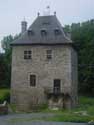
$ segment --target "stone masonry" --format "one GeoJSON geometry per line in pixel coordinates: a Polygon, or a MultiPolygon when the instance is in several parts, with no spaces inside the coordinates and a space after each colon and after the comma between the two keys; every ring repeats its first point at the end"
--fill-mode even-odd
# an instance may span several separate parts
{"type": "MultiPolygon", "coordinates": [[[[11,91],[11,103],[16,105],[17,109],[20,110],[29,111],[37,107],[38,106],[47,105],[48,103],[49,107],[53,107],[55,106],[61,108],[71,108],[76,106],[77,104],[77,57],[77,53],[73,46],[70,44],[50,44],[30,44],[26,43],[23,45],[18,43],[14,43],[14,45],[12,45],[12,62],[11,91]],[[54,95],[53,91],[53,87],[54,79],[60,79],[61,83],[61,86],[59,95],[54,95]],[[24,51],[27,50],[31,50],[32,52],[32,59],[28,60],[24,60],[24,51]],[[36,75],[36,86],[34,87],[30,86],[30,78],[29,78],[31,74],[36,75]],[[47,60],[46,55],[47,55],[46,51],[48,50],[52,50],[52,58],[51,60],[47,60]],[[51,95],[48,93],[52,93],[51,95]],[[49,99],[48,95],[50,95],[49,99]]],[[[24,39],[23,37],[23,41],[25,41],[24,39]]]]}
{"type": "Polygon", "coordinates": [[[72,50],[74,49],[72,47],[62,46],[52,46],[54,47],[46,46],[18,46],[13,48],[12,57],[12,82],[13,84],[11,85],[12,95],[11,101],[16,104],[18,105],[22,105],[27,108],[31,106],[32,103],[37,103],[41,104],[43,103],[45,104],[47,102],[46,97],[44,94],[44,88],[53,88],[53,80],[56,78],[61,79],[61,92],[64,93],[69,93],[73,96],[72,97],[74,100],[73,104],[75,105],[77,96],[77,75],[75,71],[75,69],[77,66],[75,62],[77,57],[74,58],[75,55],[76,57],[76,52],[72,50]],[[29,78],[30,74],[35,74],[37,78],[37,84],[35,88],[30,87],[29,78]],[[24,60],[23,55],[24,50],[28,50],[27,49],[32,50],[33,54],[32,60],[24,60]],[[53,50],[53,58],[51,61],[47,60],[46,59],[46,55],[45,50],[49,49],[49,48],[53,50]],[[73,61],[71,61],[72,59],[73,58],[73,61]],[[33,100],[34,98],[35,102],[33,100]],[[38,98],[35,98],[36,97],[38,98]],[[35,100],[36,99],[38,100],[35,100]]]}

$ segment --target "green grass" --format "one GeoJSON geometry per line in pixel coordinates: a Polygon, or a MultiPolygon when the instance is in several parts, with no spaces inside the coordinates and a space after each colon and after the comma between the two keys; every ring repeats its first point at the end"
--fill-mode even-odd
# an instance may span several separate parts
{"type": "Polygon", "coordinates": [[[94,116],[94,97],[90,98],[92,97],[80,97],[79,100],[79,106],[78,110],[83,110],[87,111],[87,113],[94,116]]]}
{"type": "Polygon", "coordinates": [[[61,111],[63,112],[58,112],[56,113],[55,111],[55,114],[58,114],[53,117],[47,119],[48,121],[52,121],[63,122],[78,122],[76,123],[83,122],[88,122],[92,120],[94,120],[94,115],[90,115],[84,116],[83,115],[79,113],[80,114],[75,114],[75,112],[73,111],[61,111]]]}
{"type": "Polygon", "coordinates": [[[9,101],[10,95],[10,89],[4,88],[6,89],[0,89],[0,103],[2,103],[6,100],[9,101]]]}
{"type": "MultiPolygon", "coordinates": [[[[44,105],[44,106],[40,108],[39,112],[44,113],[50,113],[54,114],[53,117],[45,118],[39,118],[41,119],[36,118],[33,120],[40,120],[51,121],[55,121],[59,122],[57,121],[61,122],[59,121],[64,122],[88,122],[92,120],[94,120],[94,98],[88,97],[79,97],[79,104],[77,108],[70,110],[60,110],[54,111],[47,108],[47,105],[44,105]],[[81,112],[86,112],[86,114],[82,115],[84,114],[81,112]]],[[[4,102],[2,101],[9,99],[10,90],[8,89],[0,89],[0,102],[4,102]]],[[[16,107],[14,105],[10,105],[14,112],[15,112],[16,107]]],[[[33,119],[28,119],[31,120],[33,119]]]]}
{"type": "Polygon", "coordinates": [[[59,121],[64,122],[62,121],[67,122],[88,122],[92,120],[94,120],[94,98],[86,97],[79,97],[79,104],[77,108],[70,110],[61,110],[55,111],[47,109],[42,112],[50,112],[55,114],[55,116],[47,119],[49,121],[59,121]],[[83,114],[83,112],[86,112],[86,114],[83,114]]]}

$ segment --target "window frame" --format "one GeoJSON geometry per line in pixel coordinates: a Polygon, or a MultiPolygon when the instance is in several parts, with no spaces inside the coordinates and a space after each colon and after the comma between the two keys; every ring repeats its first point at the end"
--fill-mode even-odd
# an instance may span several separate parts
{"type": "Polygon", "coordinates": [[[61,30],[59,29],[55,29],[54,32],[55,36],[57,36],[61,35],[61,30]]]}
{"type": "Polygon", "coordinates": [[[28,30],[28,36],[33,36],[34,34],[33,30],[28,30]]]}
{"type": "Polygon", "coordinates": [[[29,79],[30,87],[36,87],[36,75],[32,74],[30,74],[29,79]]]}
{"type": "Polygon", "coordinates": [[[32,59],[32,51],[30,50],[25,50],[24,53],[24,60],[28,60],[32,59]]]}
{"type": "Polygon", "coordinates": [[[41,36],[43,37],[47,36],[47,31],[44,29],[42,29],[41,32],[41,36]]]}
{"type": "Polygon", "coordinates": [[[48,50],[46,50],[46,56],[47,60],[51,60],[52,58],[52,50],[50,49],[48,50]]]}
{"type": "Polygon", "coordinates": [[[61,79],[54,79],[53,84],[54,82],[53,87],[53,92],[56,93],[60,93],[61,91],[61,79]]]}

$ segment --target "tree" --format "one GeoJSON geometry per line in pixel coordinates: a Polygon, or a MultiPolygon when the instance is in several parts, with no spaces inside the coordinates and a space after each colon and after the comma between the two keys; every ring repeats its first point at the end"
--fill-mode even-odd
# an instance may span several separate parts
{"type": "Polygon", "coordinates": [[[4,86],[9,87],[10,87],[11,77],[11,58],[12,52],[11,45],[10,44],[20,36],[18,35],[17,35],[14,37],[11,35],[4,37],[2,41],[1,40],[2,47],[4,51],[3,58],[2,62],[3,62],[5,69],[4,67],[5,71],[3,77],[4,75],[4,81],[2,83],[4,86]]]}
{"type": "Polygon", "coordinates": [[[91,20],[86,22],[79,24],[81,23],[76,24],[72,24],[71,28],[72,40],[75,41],[76,46],[78,51],[78,60],[79,68],[78,66],[79,82],[79,92],[86,94],[89,94],[94,95],[94,20],[91,20]]]}

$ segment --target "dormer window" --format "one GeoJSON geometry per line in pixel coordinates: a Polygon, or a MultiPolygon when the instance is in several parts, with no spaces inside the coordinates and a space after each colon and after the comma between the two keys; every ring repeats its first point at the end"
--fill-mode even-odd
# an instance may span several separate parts
{"type": "Polygon", "coordinates": [[[54,30],[55,35],[58,36],[56,35],[61,35],[61,30],[57,28],[57,29],[54,30]]]}
{"type": "Polygon", "coordinates": [[[41,35],[42,37],[47,35],[47,31],[44,29],[42,30],[41,31],[41,35]]]}
{"type": "Polygon", "coordinates": [[[34,34],[33,30],[28,30],[28,36],[30,36],[34,35],[34,34]]]}

